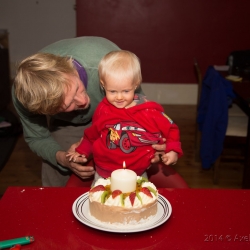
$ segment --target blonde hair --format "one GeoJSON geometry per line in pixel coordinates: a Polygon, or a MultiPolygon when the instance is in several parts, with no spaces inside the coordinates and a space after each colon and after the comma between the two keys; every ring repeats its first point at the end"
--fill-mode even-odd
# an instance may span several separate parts
{"type": "Polygon", "coordinates": [[[105,82],[106,77],[125,78],[132,78],[134,83],[137,87],[141,84],[142,80],[140,62],[137,56],[131,52],[123,50],[118,50],[120,51],[113,51],[105,55],[100,62],[98,68],[100,81],[105,82]]]}
{"type": "Polygon", "coordinates": [[[65,95],[65,88],[70,88],[70,83],[66,75],[77,75],[77,72],[74,66],[72,58],[64,57],[46,53],[37,53],[25,59],[19,64],[14,82],[14,88],[15,94],[20,103],[31,112],[41,114],[52,115],[58,112],[64,101],[65,95]]]}

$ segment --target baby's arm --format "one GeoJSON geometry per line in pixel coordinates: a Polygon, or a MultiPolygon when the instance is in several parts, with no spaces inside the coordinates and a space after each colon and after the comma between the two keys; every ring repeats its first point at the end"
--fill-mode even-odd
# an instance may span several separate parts
{"type": "Polygon", "coordinates": [[[178,153],[177,153],[174,151],[169,151],[169,152],[163,155],[162,156],[161,158],[163,163],[166,165],[175,165],[177,163],[178,159],[178,153]]]}

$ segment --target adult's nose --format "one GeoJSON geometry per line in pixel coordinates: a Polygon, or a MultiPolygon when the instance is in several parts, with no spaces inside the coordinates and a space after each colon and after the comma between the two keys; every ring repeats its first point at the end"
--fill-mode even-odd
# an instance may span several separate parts
{"type": "Polygon", "coordinates": [[[86,95],[81,94],[83,95],[76,95],[74,98],[75,102],[77,106],[82,106],[86,104],[87,102],[87,95],[85,94],[86,95]]]}

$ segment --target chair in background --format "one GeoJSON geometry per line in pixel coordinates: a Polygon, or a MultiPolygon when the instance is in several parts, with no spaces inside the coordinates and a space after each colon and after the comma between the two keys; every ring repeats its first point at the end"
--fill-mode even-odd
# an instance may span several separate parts
{"type": "MultiPolygon", "coordinates": [[[[226,158],[230,160],[244,161],[245,157],[244,156],[245,152],[247,135],[248,117],[239,107],[236,103],[233,103],[228,112],[228,123],[224,144],[224,148],[227,149],[233,148],[232,149],[238,148],[237,149],[240,153],[236,154],[234,149],[234,154],[225,155],[226,158]]],[[[221,156],[217,161],[214,167],[214,183],[218,185],[219,173],[219,169],[220,171],[219,164],[220,166],[221,156]]],[[[224,149],[223,153],[226,151],[224,149]]]]}
{"type": "MultiPolygon", "coordinates": [[[[236,142],[240,142],[241,144],[245,144],[247,134],[248,118],[245,113],[241,110],[237,104],[233,102],[231,106],[228,109],[228,123],[225,135],[224,145],[223,148],[227,147],[229,142],[233,142],[230,146],[236,142]]],[[[197,109],[197,119],[198,117],[198,108],[200,104],[202,85],[202,76],[199,65],[195,59],[194,64],[195,70],[198,81],[198,86],[197,109]]],[[[196,120],[195,143],[195,160],[200,161],[201,134],[201,132],[199,129],[198,123],[196,120]]],[[[214,172],[213,175],[213,180],[214,184],[218,184],[219,174],[219,167],[221,160],[221,156],[219,156],[217,160],[214,162],[213,167],[214,172]]],[[[236,157],[239,158],[238,154],[236,157]]],[[[235,156],[230,156],[233,157],[235,156]]]]}
{"type": "Polygon", "coordinates": [[[249,77],[250,73],[250,50],[240,50],[238,51],[232,51],[229,55],[226,63],[229,65],[230,69],[230,74],[243,75],[249,77]]]}
{"type": "Polygon", "coordinates": [[[174,169],[169,166],[165,165],[162,163],[155,163],[157,164],[152,164],[152,166],[147,170],[148,178],[152,183],[154,183],[157,188],[188,188],[188,186],[186,182],[174,169]]]}
{"type": "MultiPolygon", "coordinates": [[[[169,166],[167,166],[162,163],[157,163],[159,164],[154,164],[150,167],[148,171],[147,170],[149,180],[153,183],[154,183],[157,188],[188,188],[188,186],[184,179],[173,169],[169,166]]],[[[92,183],[93,179],[94,178],[90,178],[83,180],[74,174],[72,174],[69,180],[66,185],[66,187],[90,187],[92,183]]],[[[92,161],[91,163],[87,165],[93,164],[93,162],[92,161]]]]}

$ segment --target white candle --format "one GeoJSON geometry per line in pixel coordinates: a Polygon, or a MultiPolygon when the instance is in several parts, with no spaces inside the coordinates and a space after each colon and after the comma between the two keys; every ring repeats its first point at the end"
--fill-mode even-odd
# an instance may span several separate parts
{"type": "Polygon", "coordinates": [[[133,192],[136,190],[137,174],[133,171],[128,169],[122,168],[124,169],[119,169],[112,172],[111,175],[111,191],[118,190],[122,191],[122,193],[128,193],[133,192]]]}

